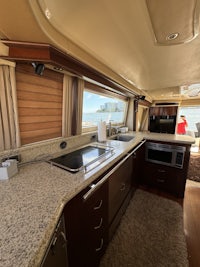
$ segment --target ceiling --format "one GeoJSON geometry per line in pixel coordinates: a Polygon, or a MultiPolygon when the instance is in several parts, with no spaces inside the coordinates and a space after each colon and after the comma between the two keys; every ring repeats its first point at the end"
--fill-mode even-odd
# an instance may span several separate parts
{"type": "MultiPolygon", "coordinates": [[[[19,9],[15,0],[1,1],[0,20],[0,37],[4,39],[39,42],[48,42],[79,59],[131,89],[140,91],[153,99],[158,100],[175,99],[179,100],[186,99],[200,99],[200,91],[199,87],[195,87],[195,92],[191,93],[192,88],[187,86],[200,83],[200,35],[190,41],[179,44],[171,44],[170,42],[165,45],[159,45],[155,40],[155,33],[146,0],[127,0],[123,1],[109,0],[94,1],[90,0],[58,0],[54,1],[50,0],[37,0],[33,1],[21,0],[21,4],[19,9]]],[[[163,14],[159,9],[159,21],[165,20],[165,25],[172,20],[172,16],[165,15],[167,7],[165,5],[163,14]]],[[[173,7],[174,3],[181,2],[178,0],[168,0],[167,3],[172,6],[169,12],[174,9],[174,17],[178,17],[179,7],[173,7]]],[[[177,32],[176,18],[170,26],[171,31],[177,32]]],[[[159,0],[161,7],[167,0],[159,0]]],[[[155,4],[157,0],[151,0],[155,4]]],[[[184,0],[185,3],[192,0],[184,0]]],[[[188,24],[191,22],[188,17],[188,24]]],[[[187,22],[187,17],[183,20],[187,22]]],[[[156,10],[155,5],[153,11],[156,10]]]]}

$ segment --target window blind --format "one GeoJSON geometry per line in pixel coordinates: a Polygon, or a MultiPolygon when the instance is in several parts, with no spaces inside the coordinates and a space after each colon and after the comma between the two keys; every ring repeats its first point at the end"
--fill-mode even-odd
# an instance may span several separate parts
{"type": "Polygon", "coordinates": [[[29,64],[17,64],[16,69],[16,77],[17,97],[19,117],[19,124],[21,140],[22,145],[40,141],[58,137],[62,136],[62,107],[63,85],[63,74],[58,73],[48,69],[45,69],[42,76],[35,75],[33,67],[29,64]]]}

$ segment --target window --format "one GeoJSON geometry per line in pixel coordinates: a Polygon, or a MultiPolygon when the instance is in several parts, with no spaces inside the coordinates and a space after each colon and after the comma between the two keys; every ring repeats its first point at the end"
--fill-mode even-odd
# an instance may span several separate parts
{"type": "Polygon", "coordinates": [[[196,124],[196,123],[200,122],[200,107],[198,106],[190,106],[186,107],[179,107],[179,116],[182,115],[184,115],[186,117],[188,125],[187,130],[187,131],[191,131],[195,133],[196,132],[198,131],[196,124]]]}
{"type": "Polygon", "coordinates": [[[106,121],[106,123],[112,122],[112,124],[117,125],[121,125],[125,124],[126,113],[127,109],[127,99],[126,101],[116,97],[110,95],[105,93],[98,93],[94,91],[86,90],[84,90],[83,99],[83,106],[82,123],[82,127],[83,131],[88,131],[86,130],[93,127],[96,128],[99,121],[106,121]]]}

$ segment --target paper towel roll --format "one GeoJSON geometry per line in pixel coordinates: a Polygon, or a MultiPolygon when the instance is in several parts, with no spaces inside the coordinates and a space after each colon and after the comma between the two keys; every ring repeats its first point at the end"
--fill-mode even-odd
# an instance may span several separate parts
{"type": "Polygon", "coordinates": [[[106,122],[104,121],[102,121],[98,123],[98,141],[101,142],[106,141],[106,122]]]}

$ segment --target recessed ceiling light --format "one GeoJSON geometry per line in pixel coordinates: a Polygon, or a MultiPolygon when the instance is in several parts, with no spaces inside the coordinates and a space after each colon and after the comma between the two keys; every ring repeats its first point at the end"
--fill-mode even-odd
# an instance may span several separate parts
{"type": "Polygon", "coordinates": [[[59,71],[63,71],[63,68],[59,67],[54,67],[54,69],[59,71]]]}
{"type": "Polygon", "coordinates": [[[150,0],[146,0],[147,7],[151,22],[154,34],[154,38],[157,44],[164,45],[170,45],[181,44],[192,41],[194,39],[198,36],[200,29],[199,25],[200,25],[200,0],[175,0],[177,1],[171,0],[166,1],[150,0]]]}
{"type": "Polygon", "coordinates": [[[173,33],[169,34],[166,38],[166,40],[172,40],[176,39],[179,35],[179,33],[173,33]]]}

